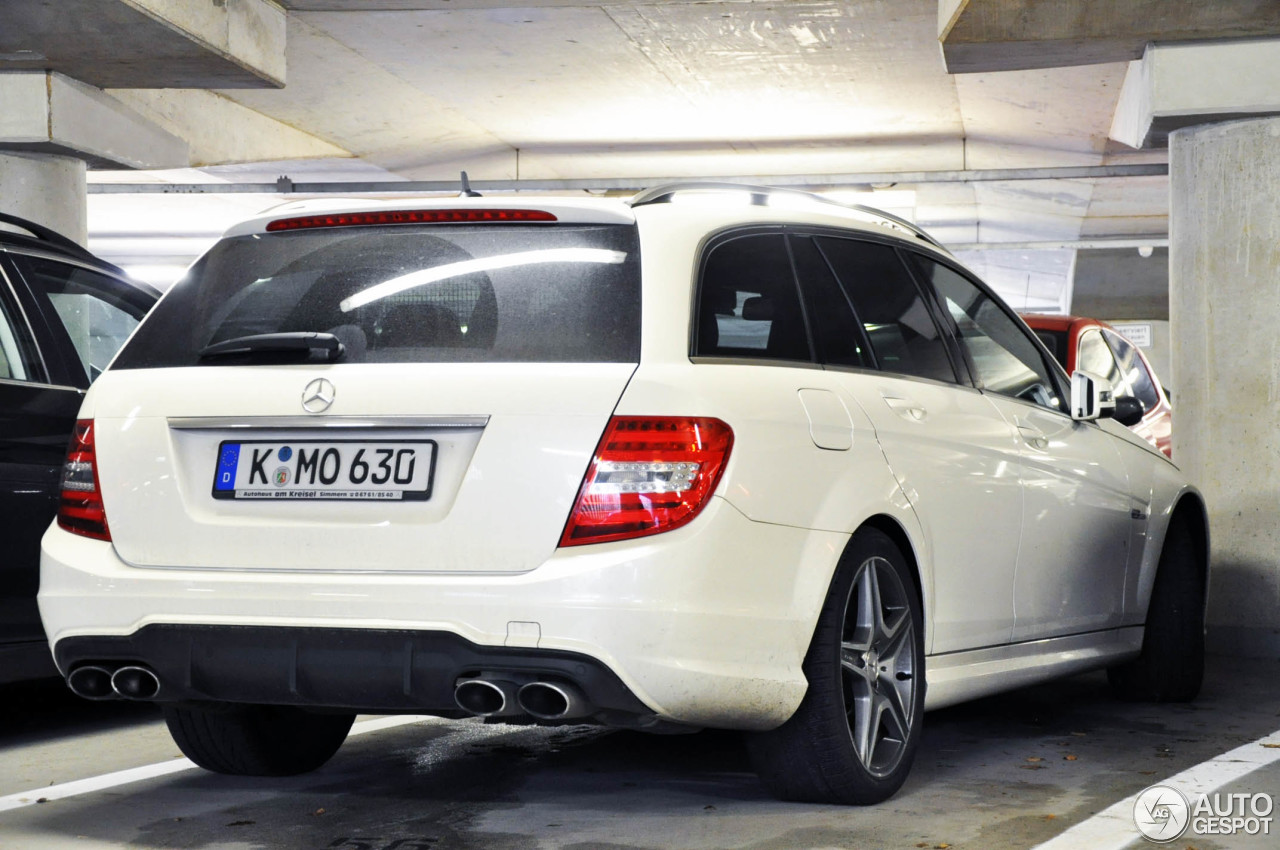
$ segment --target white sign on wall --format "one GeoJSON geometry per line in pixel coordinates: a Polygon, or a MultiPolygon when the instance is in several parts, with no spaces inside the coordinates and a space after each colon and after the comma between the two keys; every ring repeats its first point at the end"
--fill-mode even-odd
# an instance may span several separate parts
{"type": "Polygon", "coordinates": [[[1114,329],[1136,346],[1143,349],[1150,349],[1153,344],[1153,329],[1150,323],[1114,323],[1110,323],[1114,329]]]}

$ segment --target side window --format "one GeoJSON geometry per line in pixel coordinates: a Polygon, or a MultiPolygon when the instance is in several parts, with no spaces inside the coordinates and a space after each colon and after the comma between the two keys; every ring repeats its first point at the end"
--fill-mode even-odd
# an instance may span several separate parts
{"type": "Polygon", "coordinates": [[[828,264],[810,236],[794,236],[790,240],[796,271],[807,304],[820,361],[832,365],[874,368],[867,341],[849,300],[835,279],[828,264]]]}
{"type": "Polygon", "coordinates": [[[811,357],[802,309],[784,236],[780,234],[752,234],[731,239],[714,246],[704,261],[699,292],[695,355],[811,361],[811,357]]]}
{"type": "Polygon", "coordinates": [[[43,379],[34,344],[23,321],[5,291],[6,285],[0,274],[0,380],[25,381],[39,381],[43,379]]]}
{"type": "Polygon", "coordinates": [[[1118,334],[1107,332],[1104,338],[1113,350],[1125,390],[1122,394],[1117,384],[1117,394],[1132,395],[1141,400],[1145,410],[1150,411],[1159,404],[1159,396],[1151,376],[1148,372],[1145,364],[1134,345],[1118,334]]]}
{"type": "Polygon", "coordinates": [[[1125,395],[1120,373],[1111,350],[1105,343],[1099,330],[1091,329],[1083,332],[1079,337],[1076,362],[1077,368],[1093,373],[1106,379],[1118,395],[1125,395]]]}
{"type": "Polygon", "coordinates": [[[885,371],[955,383],[957,379],[941,335],[917,287],[894,249],[881,244],[837,237],[816,237],[814,241],[836,274],[863,327],[879,368],[885,371]]]}
{"type": "Polygon", "coordinates": [[[1049,368],[1032,339],[998,303],[969,280],[950,268],[923,257],[915,257],[916,261],[927,279],[931,281],[957,326],[960,339],[973,364],[983,389],[1033,403],[1053,410],[1066,411],[1049,368]]]}
{"type": "Polygon", "coordinates": [[[1052,331],[1033,329],[1033,332],[1060,365],[1065,369],[1067,361],[1067,333],[1060,331],[1052,331]]]}
{"type": "Polygon", "coordinates": [[[15,256],[15,261],[38,298],[45,298],[68,336],[89,381],[98,376],[145,315],[145,310],[125,297],[125,285],[105,275],[77,266],[37,257],[15,256]]]}

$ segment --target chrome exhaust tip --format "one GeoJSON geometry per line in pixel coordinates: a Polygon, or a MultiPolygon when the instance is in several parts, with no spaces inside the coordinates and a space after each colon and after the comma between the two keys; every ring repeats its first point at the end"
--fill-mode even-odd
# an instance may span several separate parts
{"type": "Polygon", "coordinates": [[[462,709],[474,715],[482,717],[495,717],[519,714],[520,710],[515,697],[516,686],[512,682],[481,677],[460,679],[455,684],[455,702],[462,709]]]}
{"type": "Polygon", "coordinates": [[[71,671],[66,680],[68,686],[76,695],[89,700],[107,700],[116,699],[119,695],[112,689],[112,671],[105,667],[96,665],[82,665],[71,671]]]}
{"type": "Polygon", "coordinates": [[[153,698],[160,692],[160,682],[156,674],[146,667],[132,665],[119,668],[110,678],[110,686],[116,694],[126,699],[141,700],[148,700],[153,698]]]}
{"type": "Polygon", "coordinates": [[[593,712],[593,707],[579,690],[572,685],[540,681],[527,684],[519,689],[517,696],[521,708],[533,717],[544,720],[560,720],[587,716],[593,712]]]}

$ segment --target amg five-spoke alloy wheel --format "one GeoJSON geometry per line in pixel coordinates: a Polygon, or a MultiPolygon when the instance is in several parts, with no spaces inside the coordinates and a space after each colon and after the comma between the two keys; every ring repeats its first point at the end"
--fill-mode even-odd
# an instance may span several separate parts
{"type": "Polygon", "coordinates": [[[920,734],[924,692],[922,615],[919,599],[905,560],[893,541],[879,530],[867,528],[853,537],[829,590],[804,666],[810,688],[793,717],[777,729],[750,738],[753,760],[764,784],[783,799],[835,803],[873,804],[893,795],[907,777],[920,734]]]}
{"type": "Polygon", "coordinates": [[[844,618],[845,633],[841,641],[841,661],[845,706],[855,750],[862,765],[871,775],[881,778],[890,775],[903,759],[914,721],[916,678],[915,657],[918,641],[906,590],[892,563],[879,555],[867,559],[858,568],[844,618]]]}

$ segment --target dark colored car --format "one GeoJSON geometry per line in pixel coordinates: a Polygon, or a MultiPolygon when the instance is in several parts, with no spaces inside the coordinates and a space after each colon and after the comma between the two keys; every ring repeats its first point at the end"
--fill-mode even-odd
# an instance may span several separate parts
{"type": "Polygon", "coordinates": [[[1157,377],[1139,348],[1106,323],[1096,319],[1057,315],[1023,314],[1023,318],[1069,374],[1081,369],[1100,375],[1109,381],[1117,397],[1128,396],[1137,398],[1144,406],[1143,419],[1129,427],[1171,458],[1171,406],[1157,377]]]}
{"type": "Polygon", "coordinates": [[[0,223],[25,232],[0,228],[0,542],[0,683],[57,675],[37,610],[36,597],[39,581],[40,539],[57,512],[63,460],[84,393],[160,295],[154,288],[129,280],[121,269],[104,261],[58,233],[15,216],[0,213],[0,223]]]}

